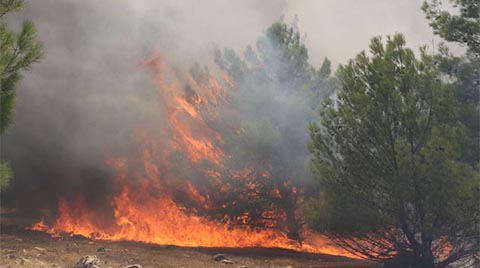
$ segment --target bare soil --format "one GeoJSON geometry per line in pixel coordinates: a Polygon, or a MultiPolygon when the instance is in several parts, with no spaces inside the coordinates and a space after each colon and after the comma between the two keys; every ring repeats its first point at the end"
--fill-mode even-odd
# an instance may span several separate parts
{"type": "Polygon", "coordinates": [[[139,264],[144,268],[158,268],[162,267],[169,268],[209,268],[213,267],[232,268],[244,267],[249,268],[263,267],[276,268],[322,267],[341,268],[369,268],[381,267],[377,264],[335,256],[323,254],[314,254],[276,248],[204,248],[200,247],[190,248],[174,246],[164,246],[130,242],[93,241],[84,237],[75,237],[53,238],[44,233],[31,231],[24,229],[32,222],[10,210],[2,209],[1,217],[0,244],[0,268],[15,268],[19,267],[32,268],[69,268],[74,266],[83,255],[96,255],[101,261],[100,268],[119,268],[134,264],[139,264]],[[215,261],[212,257],[219,253],[223,255],[230,261],[234,264],[227,264],[215,261]]]}

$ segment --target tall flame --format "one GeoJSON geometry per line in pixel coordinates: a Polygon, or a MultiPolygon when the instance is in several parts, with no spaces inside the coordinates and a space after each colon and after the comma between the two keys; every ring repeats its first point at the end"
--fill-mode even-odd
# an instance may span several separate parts
{"type": "MultiPolygon", "coordinates": [[[[192,176],[193,172],[185,175],[183,170],[176,170],[180,162],[187,163],[204,176],[218,184],[218,191],[230,191],[229,186],[222,185],[221,176],[226,155],[219,145],[225,142],[218,131],[210,127],[209,120],[214,120],[218,112],[216,108],[223,100],[227,88],[236,87],[228,76],[223,77],[225,88],[215,79],[207,77],[200,82],[190,77],[183,81],[178,78],[175,70],[171,69],[158,57],[153,57],[142,64],[154,70],[160,103],[165,107],[168,125],[166,129],[168,139],[161,139],[141,127],[135,130],[133,142],[140,151],[129,158],[108,160],[108,164],[115,170],[114,193],[109,199],[109,212],[88,205],[82,197],[72,200],[61,198],[58,205],[58,216],[52,225],[47,225],[43,220],[33,225],[30,229],[44,231],[54,236],[76,234],[100,240],[126,240],[160,244],[170,244],[183,246],[228,247],[276,247],[313,252],[319,252],[353,257],[352,255],[334,246],[325,238],[319,235],[309,234],[306,241],[302,243],[289,239],[284,230],[229,224],[227,220],[221,222],[204,217],[182,203],[177,202],[179,198],[197,204],[197,208],[208,209],[209,196],[200,194],[194,183],[182,176],[192,176]],[[208,168],[203,167],[202,162],[208,162],[208,168]]],[[[231,177],[239,179],[248,177],[253,173],[251,167],[240,170],[230,170],[231,177]]],[[[266,170],[257,172],[260,176],[269,177],[270,173],[266,170]]],[[[251,183],[247,186],[253,190],[257,185],[251,183]]],[[[271,217],[275,217],[274,211],[266,211],[271,217]]]]}

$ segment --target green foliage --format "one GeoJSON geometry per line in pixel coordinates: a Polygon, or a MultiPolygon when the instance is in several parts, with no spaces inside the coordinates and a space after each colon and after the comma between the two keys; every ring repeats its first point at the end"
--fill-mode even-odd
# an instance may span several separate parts
{"type": "Polygon", "coordinates": [[[478,204],[480,179],[479,174],[461,159],[461,149],[468,142],[466,127],[455,119],[456,102],[451,90],[442,82],[434,59],[422,50],[419,60],[410,49],[405,48],[405,39],[401,34],[387,38],[386,45],[378,38],[373,38],[370,47],[371,57],[363,51],[342,70],[342,87],[335,99],[326,100],[322,109],[320,125],[311,125],[311,140],[309,147],[313,156],[312,167],[324,195],[319,201],[311,200],[307,206],[307,220],[310,226],[327,234],[348,250],[365,257],[380,259],[402,257],[402,261],[410,261],[410,267],[440,267],[460,259],[471,258],[478,245],[479,230],[477,225],[479,218],[478,204]],[[449,258],[439,259],[438,243],[444,237],[448,237],[453,248],[449,258]]]}
{"type": "Polygon", "coordinates": [[[454,16],[449,12],[441,10],[441,1],[424,2],[423,9],[435,33],[447,41],[455,42],[463,45],[467,45],[468,50],[466,56],[455,56],[451,54],[445,44],[439,45],[439,53],[436,58],[439,68],[448,78],[449,85],[454,93],[457,101],[457,119],[467,127],[470,141],[462,150],[462,158],[468,162],[475,168],[480,160],[480,107],[479,103],[480,95],[480,2],[469,0],[457,0],[452,2],[458,11],[454,16]]]}
{"type": "Polygon", "coordinates": [[[0,17],[2,17],[6,14],[8,13],[17,11],[21,9],[24,5],[24,1],[22,0],[0,0],[0,17]]]}
{"type": "Polygon", "coordinates": [[[469,140],[462,149],[461,156],[463,160],[467,162],[473,167],[478,169],[478,164],[480,160],[480,105],[479,101],[480,97],[480,59],[468,58],[455,56],[451,54],[446,46],[443,43],[440,47],[439,54],[435,56],[435,60],[438,64],[439,69],[443,73],[448,84],[456,99],[456,116],[458,120],[467,127],[469,140]]]}
{"type": "Polygon", "coordinates": [[[4,161],[0,161],[0,189],[4,189],[8,186],[10,178],[11,178],[12,174],[11,168],[10,167],[8,163],[4,161]]]}
{"type": "Polygon", "coordinates": [[[308,63],[308,51],[298,30],[296,19],[291,24],[287,24],[282,21],[276,22],[269,27],[263,36],[258,39],[256,43],[256,50],[249,45],[244,52],[242,57],[238,56],[233,50],[226,48],[223,52],[219,50],[215,50],[215,63],[231,77],[236,81],[244,83],[254,79],[266,86],[273,86],[282,92],[309,94],[313,92],[321,99],[323,95],[324,88],[319,86],[327,84],[330,78],[331,68],[331,62],[326,58],[321,68],[317,71],[308,63]]]}
{"type": "Polygon", "coordinates": [[[331,64],[326,58],[321,69],[316,70],[308,63],[308,53],[295,21],[290,24],[279,21],[268,28],[263,36],[258,39],[255,48],[248,46],[241,57],[231,49],[215,50],[215,63],[231,77],[236,86],[229,94],[236,119],[228,118],[223,121],[236,122],[236,126],[226,131],[222,135],[225,139],[224,149],[227,154],[232,156],[230,165],[239,170],[252,169],[248,176],[225,181],[225,185],[232,185],[230,195],[214,198],[220,200],[218,205],[219,215],[232,215],[241,221],[248,221],[250,225],[270,226],[285,229],[291,239],[300,239],[301,220],[296,212],[305,192],[301,192],[310,181],[310,176],[306,171],[308,152],[306,146],[308,135],[305,130],[309,121],[315,120],[319,102],[324,96],[326,91],[333,92],[334,84],[331,80],[331,64]],[[278,215],[285,215],[285,220],[279,219],[278,215]]]}
{"type": "MultiPolygon", "coordinates": [[[[24,22],[20,32],[16,33],[9,28],[4,18],[8,13],[20,10],[23,7],[24,1],[18,0],[0,0],[0,94],[0,135],[4,133],[6,129],[11,123],[13,119],[13,114],[15,103],[15,90],[17,82],[22,78],[20,71],[29,69],[31,64],[38,61],[42,54],[42,46],[36,39],[36,31],[32,22],[28,21],[24,22]]],[[[0,190],[6,186],[11,175],[11,170],[6,162],[0,162],[0,190]]]]}
{"type": "Polygon", "coordinates": [[[259,51],[261,61],[267,69],[271,71],[271,75],[281,83],[293,89],[311,78],[312,72],[312,68],[308,62],[308,53],[307,49],[303,43],[299,32],[295,22],[290,25],[278,22],[270,26],[265,35],[257,41],[257,50],[259,51]]]}
{"type": "Polygon", "coordinates": [[[447,11],[441,9],[441,1],[437,0],[432,0],[423,4],[422,8],[425,13],[427,18],[430,22],[430,26],[433,28],[434,32],[447,41],[458,42],[467,45],[470,51],[480,57],[480,2],[477,0],[449,0],[458,10],[458,14],[453,14],[447,11]]]}
{"type": "Polygon", "coordinates": [[[29,21],[25,21],[20,32],[16,33],[12,31],[4,20],[5,15],[10,12],[19,10],[23,5],[23,1],[7,0],[0,1],[0,45],[1,49],[0,54],[0,105],[0,133],[3,133],[11,122],[13,117],[13,112],[15,101],[15,87],[17,83],[22,77],[20,71],[28,69],[31,65],[39,60],[42,54],[42,45],[36,39],[36,31],[33,23],[29,21]]]}

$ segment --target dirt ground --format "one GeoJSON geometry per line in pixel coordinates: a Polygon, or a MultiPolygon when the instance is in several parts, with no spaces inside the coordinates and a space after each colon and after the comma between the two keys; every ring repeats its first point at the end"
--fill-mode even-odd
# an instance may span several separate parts
{"type": "Polygon", "coordinates": [[[2,210],[1,219],[0,252],[0,268],[15,268],[19,267],[32,268],[67,268],[74,267],[81,257],[87,255],[96,255],[100,260],[100,268],[119,268],[134,264],[138,264],[145,268],[164,268],[204,268],[218,267],[227,268],[254,268],[258,267],[281,268],[316,267],[347,268],[370,268],[379,266],[371,263],[330,255],[302,253],[284,249],[250,248],[192,248],[152,245],[133,242],[122,242],[92,241],[83,237],[53,238],[44,233],[25,230],[26,220],[2,210]],[[222,254],[234,263],[224,263],[213,258],[217,254],[222,254]]]}

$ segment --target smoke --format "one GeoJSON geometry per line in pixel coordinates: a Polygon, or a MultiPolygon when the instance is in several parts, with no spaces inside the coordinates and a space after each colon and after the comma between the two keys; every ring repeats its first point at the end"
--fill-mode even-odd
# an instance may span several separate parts
{"type": "Polygon", "coordinates": [[[158,102],[157,88],[152,74],[141,66],[142,61],[154,53],[160,53],[170,62],[179,68],[185,69],[195,61],[212,62],[212,49],[215,43],[234,47],[241,46],[261,33],[263,25],[267,25],[275,18],[264,15],[266,10],[272,10],[272,14],[277,14],[280,10],[250,1],[231,3],[224,1],[211,1],[206,5],[198,1],[164,1],[160,4],[156,1],[62,1],[46,0],[42,1],[29,1],[25,10],[8,18],[15,27],[24,19],[33,20],[38,28],[39,36],[45,47],[45,58],[27,73],[19,85],[15,121],[3,139],[2,155],[10,161],[15,173],[12,190],[5,193],[2,199],[16,202],[19,207],[32,208],[39,206],[53,207],[57,198],[56,193],[67,193],[85,192],[88,199],[96,200],[108,190],[108,179],[111,175],[104,168],[105,155],[112,156],[128,154],[131,131],[139,123],[148,122],[156,127],[164,125],[162,113],[166,110],[158,102]]]}
{"type": "MultiPolygon", "coordinates": [[[[109,191],[109,179],[112,175],[104,167],[105,156],[128,155],[130,148],[128,144],[132,131],[138,123],[150,124],[152,128],[158,128],[165,124],[165,109],[158,101],[157,87],[151,73],[142,66],[142,60],[154,53],[161,53],[169,64],[185,70],[196,61],[213,68],[213,47],[230,47],[239,52],[257,39],[269,25],[285,13],[288,18],[298,13],[300,30],[308,34],[307,40],[311,61],[317,67],[326,55],[337,63],[341,63],[366,47],[370,38],[374,35],[403,31],[417,43],[427,43],[431,36],[419,8],[421,0],[404,5],[395,1],[382,2],[330,1],[202,1],[108,0],[104,1],[86,0],[42,0],[28,2],[25,10],[8,18],[14,26],[25,18],[34,21],[45,48],[45,58],[28,72],[18,86],[18,99],[14,125],[10,127],[2,141],[2,156],[10,161],[15,174],[11,191],[6,192],[1,198],[23,208],[54,207],[57,201],[56,193],[69,193],[84,192],[89,200],[98,200],[109,191]]],[[[303,122],[298,116],[305,114],[293,99],[279,94],[271,105],[264,105],[261,113],[271,115],[279,122],[303,122]]],[[[254,98],[248,95],[239,96],[245,104],[245,114],[253,118],[256,114],[249,101],[268,101],[274,92],[266,90],[254,98]]],[[[305,129],[303,125],[293,123],[291,130],[297,134],[305,129]]],[[[286,148],[282,154],[291,155],[297,148],[286,148]]],[[[251,126],[253,132],[261,132],[261,127],[251,126]]]]}

